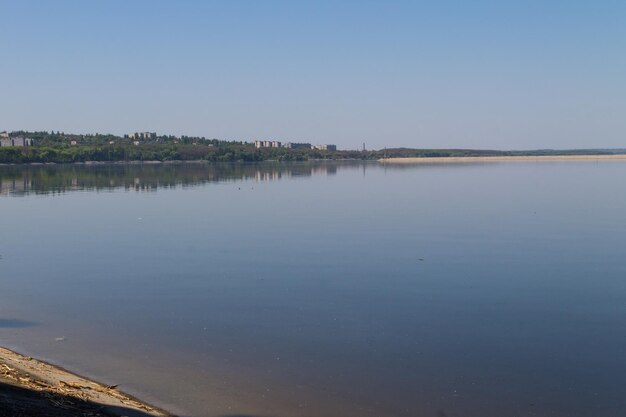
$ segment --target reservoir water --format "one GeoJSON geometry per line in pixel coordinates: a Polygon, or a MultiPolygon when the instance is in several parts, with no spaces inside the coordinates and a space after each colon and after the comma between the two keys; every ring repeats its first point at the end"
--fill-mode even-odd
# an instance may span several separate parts
{"type": "Polygon", "coordinates": [[[626,163],[621,161],[554,161],[534,162],[385,165],[375,162],[232,165],[192,164],[0,167],[0,345],[45,359],[124,390],[184,416],[309,417],[393,416],[432,417],[593,417],[626,415],[626,163]]]}

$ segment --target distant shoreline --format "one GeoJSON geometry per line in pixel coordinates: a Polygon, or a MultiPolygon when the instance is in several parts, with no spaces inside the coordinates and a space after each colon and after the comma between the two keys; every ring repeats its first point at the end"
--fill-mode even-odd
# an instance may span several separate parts
{"type": "Polygon", "coordinates": [[[209,165],[232,164],[294,163],[339,162],[355,161],[372,162],[376,161],[380,163],[401,164],[428,163],[460,163],[483,162],[528,161],[588,160],[626,160],[626,153],[604,154],[591,154],[518,155],[474,155],[452,156],[428,156],[406,157],[366,158],[314,158],[302,160],[290,160],[268,159],[250,161],[245,160],[220,161],[200,159],[144,160],[113,160],[103,161],[89,160],[83,161],[33,162],[0,162],[0,167],[7,166],[46,166],[69,165],[97,166],[116,165],[167,165],[190,164],[204,164],[209,165]]]}
{"type": "Polygon", "coordinates": [[[576,160],[626,160],[626,154],[614,154],[610,155],[538,155],[534,156],[530,155],[520,156],[475,156],[453,157],[420,157],[398,158],[382,158],[377,161],[382,163],[399,164],[432,163],[461,163],[484,162],[495,162],[534,161],[553,161],[576,160]]]}
{"type": "Polygon", "coordinates": [[[74,165],[151,165],[166,164],[164,165],[183,164],[209,164],[230,163],[232,162],[219,162],[203,160],[169,160],[165,161],[155,160],[144,160],[140,161],[134,160],[130,160],[126,161],[87,161],[65,162],[35,162],[13,163],[0,163],[0,166],[51,166],[74,165]]]}
{"type": "Polygon", "coordinates": [[[131,417],[174,417],[170,413],[145,403],[119,390],[114,386],[108,386],[80,376],[46,362],[22,355],[11,350],[0,347],[0,389],[3,394],[0,398],[0,415],[43,415],[51,417],[70,417],[88,415],[96,417],[124,416],[131,417]]]}
{"type": "Polygon", "coordinates": [[[161,136],[148,132],[136,132],[132,136],[123,137],[107,134],[94,134],[90,135],[40,131],[36,132],[17,131],[9,133],[3,132],[3,142],[0,147],[0,163],[8,164],[87,163],[156,163],[166,163],[174,161],[241,162],[257,162],[270,161],[301,162],[315,160],[369,160],[376,161],[382,158],[426,158],[430,161],[437,161],[437,158],[451,158],[445,161],[456,161],[452,158],[513,157],[524,156],[599,155],[613,155],[626,154],[626,148],[539,149],[529,150],[509,150],[450,148],[422,148],[388,147],[381,149],[337,149],[335,145],[312,146],[305,142],[296,147],[282,147],[278,141],[258,141],[253,142],[239,141],[229,141],[199,137],[187,137],[161,136]],[[5,146],[8,141],[12,141],[22,138],[11,146],[5,146]],[[142,136],[139,141],[137,135],[142,136]]]}
{"type": "Polygon", "coordinates": [[[106,161],[87,161],[65,162],[35,162],[13,163],[0,163],[0,167],[33,166],[68,166],[72,165],[91,166],[124,165],[178,165],[187,164],[210,165],[241,164],[259,164],[278,163],[283,164],[306,163],[352,162],[357,161],[373,162],[376,160],[366,160],[351,158],[343,159],[322,159],[294,160],[282,160],[269,159],[257,161],[215,161],[198,159],[192,160],[168,160],[164,161],[158,160],[150,160],[106,161]]]}

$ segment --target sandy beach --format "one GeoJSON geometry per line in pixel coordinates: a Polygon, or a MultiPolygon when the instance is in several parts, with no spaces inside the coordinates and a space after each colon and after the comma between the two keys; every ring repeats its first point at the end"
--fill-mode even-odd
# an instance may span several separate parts
{"type": "Polygon", "coordinates": [[[134,417],[174,417],[170,414],[119,391],[116,386],[107,386],[77,375],[54,365],[22,355],[4,348],[0,348],[0,416],[76,417],[80,416],[105,417],[121,416],[134,417]]]}
{"type": "Polygon", "coordinates": [[[389,158],[379,159],[379,162],[393,164],[437,163],[460,163],[483,162],[490,162],[539,161],[561,161],[602,160],[626,160],[626,154],[616,154],[612,155],[557,155],[535,156],[483,156],[477,157],[473,156],[463,157],[426,157],[404,158],[389,158]]]}

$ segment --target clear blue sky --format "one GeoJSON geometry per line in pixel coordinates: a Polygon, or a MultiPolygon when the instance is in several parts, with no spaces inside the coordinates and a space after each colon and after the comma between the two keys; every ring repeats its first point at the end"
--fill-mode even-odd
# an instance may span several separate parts
{"type": "Polygon", "coordinates": [[[515,149],[530,148],[626,147],[626,1],[310,1],[28,1],[0,0],[0,130],[57,130],[82,133],[99,132],[124,133],[137,130],[243,140],[259,138],[337,144],[342,148],[399,146],[515,149]]]}

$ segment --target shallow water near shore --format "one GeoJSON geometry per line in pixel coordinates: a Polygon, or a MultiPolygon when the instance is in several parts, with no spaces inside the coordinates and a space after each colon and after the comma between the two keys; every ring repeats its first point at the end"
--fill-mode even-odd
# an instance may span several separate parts
{"type": "Polygon", "coordinates": [[[184,416],[310,416],[388,416],[469,417],[562,416],[581,417],[622,415],[626,400],[626,162],[620,161],[539,162],[396,165],[357,162],[282,164],[60,166],[0,167],[0,344],[42,358],[110,384],[184,416]]]}

